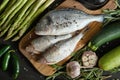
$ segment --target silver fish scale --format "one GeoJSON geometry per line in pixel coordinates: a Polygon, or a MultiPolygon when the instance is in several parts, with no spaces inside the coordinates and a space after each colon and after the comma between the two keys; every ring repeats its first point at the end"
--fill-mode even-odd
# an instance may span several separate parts
{"type": "MultiPolygon", "coordinates": [[[[79,11],[81,10],[71,9],[63,9],[59,10],[56,10],[52,11],[49,13],[47,14],[50,14],[45,16],[48,16],[53,20],[54,24],[58,23],[61,24],[65,22],[72,22],[82,19],[88,19],[89,16],[91,19],[92,16],[84,13],[85,12],[79,11]],[[66,13],[66,11],[67,11],[67,12],[66,13]],[[73,16],[74,16],[74,17],[73,18],[73,16]],[[60,23],[60,22],[61,22],[62,23],[60,23]]],[[[95,16],[93,16],[93,17],[94,17],[95,16]]]]}
{"type": "Polygon", "coordinates": [[[93,21],[97,21],[102,22],[103,20],[103,15],[90,15],[83,12],[79,10],[73,9],[62,9],[58,10],[53,10],[46,14],[39,22],[35,28],[35,33],[39,35],[59,35],[68,34],[72,32],[76,32],[74,31],[79,30],[83,28],[88,24],[93,21]]]}
{"type": "Polygon", "coordinates": [[[63,41],[59,42],[52,46],[49,50],[45,51],[43,55],[46,60],[47,60],[47,64],[55,64],[69,56],[74,50],[76,46],[79,41],[84,35],[83,33],[79,33],[78,35],[63,41]]]}

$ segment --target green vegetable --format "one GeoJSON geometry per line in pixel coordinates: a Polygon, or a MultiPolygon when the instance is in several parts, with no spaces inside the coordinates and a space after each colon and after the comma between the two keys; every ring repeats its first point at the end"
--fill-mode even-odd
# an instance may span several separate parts
{"type": "Polygon", "coordinates": [[[16,54],[11,54],[12,63],[13,73],[12,75],[15,80],[18,76],[20,71],[20,69],[19,60],[16,54]]]}
{"type": "Polygon", "coordinates": [[[120,46],[119,46],[115,48],[110,51],[104,55],[104,56],[100,58],[99,63],[99,67],[103,69],[104,70],[109,71],[107,70],[111,70],[119,66],[120,66],[120,46]]]}
{"type": "MultiPolygon", "coordinates": [[[[11,32],[13,30],[10,30],[13,26],[9,29],[8,34],[6,37],[5,40],[7,40],[11,38],[12,37],[17,34],[22,27],[20,27],[18,26],[16,30],[15,28],[17,27],[15,27],[13,32],[11,32]],[[10,33],[12,34],[10,36],[9,33],[10,33]]],[[[29,12],[28,10],[26,14],[25,14],[21,20],[22,21],[18,23],[19,26],[21,22],[24,21],[24,20],[29,13],[29,12]]],[[[25,26],[24,25],[24,27],[25,27],[25,26]]]]}
{"type": "Polygon", "coordinates": [[[10,45],[6,45],[8,46],[4,46],[1,50],[0,48],[0,57],[4,54],[9,50],[11,46],[10,45]]]}
{"type": "MultiPolygon", "coordinates": [[[[11,33],[11,35],[7,35],[7,37],[4,39],[7,40],[17,34],[22,27],[19,27],[19,26],[16,27],[16,26],[13,26],[9,29],[8,34],[10,34],[11,33]],[[14,32],[11,32],[12,30],[14,30],[14,32]],[[13,29],[13,28],[15,28],[13,29]],[[17,29],[17,30],[16,29],[17,29]],[[9,36],[9,37],[8,36],[9,36]]],[[[33,5],[28,9],[28,11],[25,13],[24,16],[21,18],[20,22],[17,24],[20,25],[21,22],[23,22],[28,15],[32,8],[33,8],[33,5]]],[[[24,27],[26,27],[24,26],[24,27]]]]}
{"type": "MultiPolygon", "coordinates": [[[[5,28],[7,29],[5,30],[4,31],[1,35],[0,33],[0,37],[4,35],[4,33],[8,30],[10,26],[7,25],[13,22],[11,22],[11,19],[14,18],[15,14],[20,10],[27,1],[28,0],[24,0],[12,13],[8,18],[6,22],[5,20],[3,27],[2,26],[1,31],[5,28]]],[[[16,20],[17,20],[17,19],[16,18],[16,20]]],[[[13,20],[12,19],[12,21],[13,21],[13,20]]]]}
{"type": "Polygon", "coordinates": [[[34,20],[47,8],[53,1],[54,3],[54,0],[49,0],[45,2],[37,11],[33,16],[33,20],[32,18],[26,25],[23,26],[25,27],[21,26],[24,27],[20,30],[19,35],[18,35],[11,41],[17,41],[19,38],[20,40],[20,38],[25,32],[29,27],[34,20]]]}
{"type": "Polygon", "coordinates": [[[5,36],[5,33],[8,31],[12,24],[11,23],[15,22],[14,21],[18,16],[19,15],[15,15],[12,19],[13,20],[9,20],[11,21],[7,24],[6,25],[7,21],[6,22],[0,29],[0,33],[1,31],[0,36],[1,38],[4,34],[5,36]],[[10,23],[11,24],[9,24],[9,23],[10,23]]]}
{"type": "Polygon", "coordinates": [[[1,4],[0,5],[0,14],[4,8],[5,8],[9,1],[10,0],[3,0],[1,4]]]}
{"type": "Polygon", "coordinates": [[[3,56],[2,63],[1,67],[3,71],[6,71],[7,70],[10,58],[10,55],[11,51],[9,51],[3,56]]]}
{"type": "MultiPolygon", "coordinates": [[[[31,19],[34,19],[32,18],[33,16],[39,8],[46,0],[40,0],[36,1],[33,5],[34,5],[30,12],[29,13],[28,17],[27,15],[24,21],[23,20],[22,24],[19,25],[19,28],[21,28],[21,26],[24,27],[24,25],[28,23],[31,19]]],[[[12,31],[10,30],[6,38],[6,40],[12,37],[11,34],[12,36],[12,31]]]]}
{"type": "Polygon", "coordinates": [[[113,22],[115,23],[111,23],[107,25],[99,32],[97,32],[99,33],[95,35],[89,43],[88,46],[89,47],[93,50],[95,51],[102,45],[107,42],[111,41],[115,39],[120,38],[120,23],[118,22],[113,22]]]}
{"type": "Polygon", "coordinates": [[[10,24],[5,28],[7,29],[2,30],[0,34],[0,38],[1,37],[6,33],[9,28],[10,28],[11,24],[10,24]]]}
{"type": "MultiPolygon", "coordinates": [[[[6,18],[8,15],[9,17],[8,13],[12,6],[14,5],[16,0],[12,0],[14,1],[8,1],[10,2],[6,5],[7,7],[6,6],[4,10],[0,15],[0,22],[1,20],[0,25],[0,30],[1,32],[2,25],[4,22],[5,21],[4,16],[6,18]]],[[[1,5],[2,5],[2,4],[1,3],[1,5]]]]}
{"type": "Polygon", "coordinates": [[[0,24],[0,26],[3,25],[3,24],[11,14],[21,3],[23,0],[18,0],[13,4],[15,5],[11,6],[11,8],[7,11],[3,13],[0,17],[0,20],[2,20],[0,24]]]}
{"type": "MultiPolygon", "coordinates": [[[[38,1],[32,0],[15,0],[11,1],[9,0],[8,5],[7,3],[3,11],[0,16],[0,33],[1,31],[0,37],[1,37],[7,33],[7,35],[5,39],[6,40],[10,39],[10,38],[14,37],[13,41],[15,41],[19,39],[20,39],[20,38],[26,31],[38,16],[55,0],[36,0],[38,1]]],[[[4,0],[1,4],[3,5],[4,0]]]]}
{"type": "Polygon", "coordinates": [[[2,60],[1,67],[3,71],[6,71],[10,65],[12,69],[11,68],[12,72],[12,75],[15,80],[18,76],[20,71],[20,69],[19,60],[16,54],[13,53],[16,51],[12,50],[9,50],[10,46],[9,45],[5,46],[0,50],[0,58],[3,54],[2,60]]]}
{"type": "MultiPolygon", "coordinates": [[[[20,25],[21,22],[23,22],[22,18],[25,19],[26,18],[26,15],[28,15],[28,14],[30,11],[27,11],[28,9],[35,2],[34,0],[29,0],[29,1],[27,1],[27,3],[24,5],[24,7],[21,9],[20,12],[18,13],[19,14],[16,20],[13,25],[11,26],[11,28],[10,28],[8,33],[10,34],[10,33],[12,33],[13,30],[16,29],[17,26],[20,25]],[[25,14],[25,18],[23,18],[25,14]],[[27,14],[26,11],[28,12],[27,14]],[[20,22],[20,21],[22,21],[20,22]]],[[[31,10],[30,8],[29,10],[31,10]]]]}

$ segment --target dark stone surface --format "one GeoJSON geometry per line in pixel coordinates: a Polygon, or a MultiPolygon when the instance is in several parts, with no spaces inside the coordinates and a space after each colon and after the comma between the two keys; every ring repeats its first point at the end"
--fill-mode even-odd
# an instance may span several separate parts
{"type": "MultiPolygon", "coordinates": [[[[31,64],[20,52],[18,48],[18,45],[20,40],[16,42],[6,41],[3,40],[4,37],[3,37],[1,38],[0,39],[0,45],[1,43],[0,47],[1,46],[8,44],[13,46],[12,47],[15,51],[16,49],[16,54],[18,55],[20,62],[20,74],[17,80],[45,80],[45,76],[44,76],[37,71],[31,64]]],[[[13,80],[11,76],[11,73],[7,72],[9,71],[3,72],[0,67],[0,80],[13,80]]],[[[54,9],[57,5],[63,1],[65,0],[56,0],[43,14],[42,13],[38,19],[42,16],[47,12],[50,10],[54,9]]],[[[109,80],[116,79],[120,79],[120,73],[115,73],[117,74],[114,73],[112,78],[107,79],[109,80]]],[[[60,77],[55,80],[67,80],[60,77]]],[[[31,28],[25,33],[29,32],[32,27],[31,25],[31,28]]],[[[37,21],[33,24],[34,25],[35,25],[37,21]]],[[[109,73],[104,73],[107,74],[109,73]]],[[[1,58],[0,60],[1,62],[1,58]]]]}

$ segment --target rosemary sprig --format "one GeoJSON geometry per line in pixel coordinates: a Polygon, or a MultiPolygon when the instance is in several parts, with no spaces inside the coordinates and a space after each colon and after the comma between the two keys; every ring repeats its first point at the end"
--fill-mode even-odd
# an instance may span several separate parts
{"type": "Polygon", "coordinates": [[[113,73],[120,72],[120,67],[118,67],[113,69],[109,72],[113,73]]]}
{"type": "Polygon", "coordinates": [[[92,68],[90,69],[82,69],[81,72],[81,77],[85,79],[85,80],[89,80],[87,79],[92,80],[101,80],[103,76],[102,77],[103,72],[104,71],[98,68],[92,68]]]}
{"type": "Polygon", "coordinates": [[[116,6],[117,4],[117,9],[111,10],[107,9],[103,10],[103,13],[105,18],[103,23],[103,27],[109,23],[115,21],[120,20],[120,0],[115,0],[116,6]]]}
{"type": "Polygon", "coordinates": [[[118,8],[120,8],[120,0],[117,0],[115,1],[118,8]]]}
{"type": "Polygon", "coordinates": [[[60,66],[56,64],[50,66],[56,69],[56,71],[63,69],[64,67],[65,69],[65,65],[60,66]]]}
{"type": "Polygon", "coordinates": [[[53,80],[58,76],[65,74],[65,72],[58,72],[46,78],[46,80],[53,80]]]}

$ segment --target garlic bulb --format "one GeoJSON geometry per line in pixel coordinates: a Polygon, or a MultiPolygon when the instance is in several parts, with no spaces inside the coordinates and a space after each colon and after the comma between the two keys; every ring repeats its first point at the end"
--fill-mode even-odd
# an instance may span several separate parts
{"type": "Polygon", "coordinates": [[[84,66],[88,68],[91,68],[95,66],[97,62],[98,58],[95,52],[89,51],[85,51],[82,56],[83,67],[84,66]]]}
{"type": "Polygon", "coordinates": [[[74,78],[80,75],[80,64],[76,61],[71,61],[73,62],[69,62],[66,67],[67,75],[68,75],[72,78],[74,78]]]}

